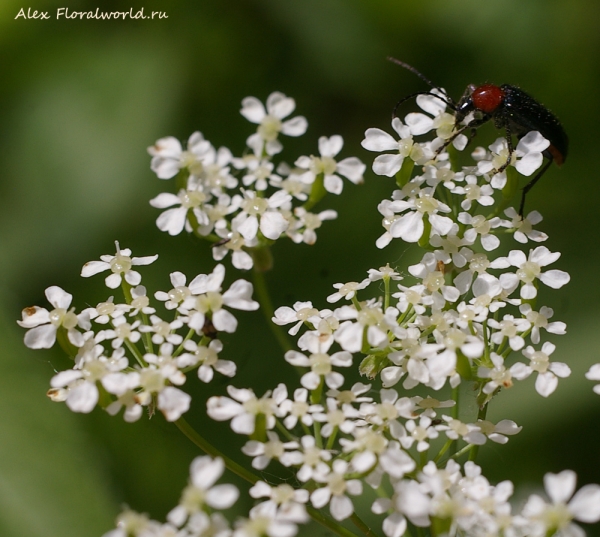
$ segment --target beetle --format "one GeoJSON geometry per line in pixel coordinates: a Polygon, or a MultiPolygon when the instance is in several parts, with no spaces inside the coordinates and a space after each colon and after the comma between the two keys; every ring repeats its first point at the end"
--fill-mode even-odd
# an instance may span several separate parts
{"type": "Polygon", "coordinates": [[[568,151],[568,138],[558,118],[547,108],[518,87],[510,84],[496,85],[488,83],[477,86],[473,84],[468,85],[461,99],[456,103],[414,67],[391,56],[387,59],[412,72],[432,88],[441,92],[442,95],[430,92],[418,92],[401,99],[394,108],[393,117],[397,116],[396,111],[403,102],[419,95],[431,95],[443,101],[454,111],[455,123],[455,131],[439,150],[440,152],[460,134],[467,129],[471,130],[470,141],[478,128],[491,120],[497,129],[504,129],[509,153],[507,160],[496,172],[501,172],[509,165],[514,151],[512,136],[515,135],[519,139],[531,131],[537,131],[551,143],[542,154],[548,160],[533,178],[524,186],[518,215],[523,216],[526,195],[554,161],[560,166],[566,159],[568,151]],[[473,117],[467,125],[458,126],[470,113],[473,117]]]}

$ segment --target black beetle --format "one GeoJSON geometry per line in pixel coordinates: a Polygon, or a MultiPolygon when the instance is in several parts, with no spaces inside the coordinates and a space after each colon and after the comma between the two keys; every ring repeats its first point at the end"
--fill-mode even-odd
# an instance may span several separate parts
{"type": "MultiPolygon", "coordinates": [[[[444,148],[466,129],[471,129],[471,138],[480,126],[492,120],[496,128],[505,130],[509,155],[507,160],[496,172],[504,170],[510,163],[514,149],[512,139],[513,134],[519,139],[531,131],[537,131],[550,142],[550,146],[542,154],[548,161],[524,187],[519,212],[522,217],[526,195],[546,171],[554,160],[559,166],[565,161],[568,151],[568,138],[557,117],[544,106],[518,87],[507,84],[500,85],[486,84],[478,86],[470,84],[457,104],[448,96],[425,92],[414,93],[400,100],[394,109],[393,116],[395,117],[398,106],[408,99],[421,95],[431,95],[443,101],[454,111],[455,121],[455,132],[445,143],[440,150],[444,148]],[[471,113],[475,115],[468,125],[457,126],[471,113]]],[[[412,72],[434,89],[441,90],[413,67],[390,56],[389,60],[412,72]]]]}

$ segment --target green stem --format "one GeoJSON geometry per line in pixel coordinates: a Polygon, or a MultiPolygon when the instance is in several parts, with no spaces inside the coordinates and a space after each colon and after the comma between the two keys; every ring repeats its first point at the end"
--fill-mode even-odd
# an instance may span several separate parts
{"type": "Polygon", "coordinates": [[[223,459],[226,467],[236,475],[252,484],[256,483],[260,478],[225,455],[218,449],[205,439],[193,429],[185,419],[182,417],[177,420],[174,423],[183,434],[204,452],[213,457],[219,457],[223,459]]]}
{"type": "Polygon", "coordinates": [[[321,514],[320,511],[310,506],[306,506],[306,510],[310,517],[318,523],[325,527],[329,529],[333,532],[341,537],[357,537],[354,533],[321,514]]]}
{"type": "Polygon", "coordinates": [[[327,193],[324,187],[324,174],[318,174],[315,179],[312,185],[308,200],[303,204],[303,208],[307,211],[310,211],[327,193]]]}
{"type": "Polygon", "coordinates": [[[292,345],[288,339],[287,334],[280,326],[273,323],[272,318],[274,314],[274,310],[271,298],[267,286],[264,272],[253,270],[253,276],[254,286],[257,298],[264,316],[271,331],[284,352],[292,349],[292,345]]]}
{"type": "Polygon", "coordinates": [[[384,300],[384,312],[388,309],[390,301],[390,279],[389,277],[385,277],[383,278],[384,284],[384,293],[385,291],[384,300]]]}
{"type": "Polygon", "coordinates": [[[359,529],[360,529],[365,536],[370,537],[377,537],[377,535],[364,523],[356,513],[353,513],[350,518],[351,522],[359,529]]]}
{"type": "Polygon", "coordinates": [[[131,342],[127,339],[125,339],[124,342],[125,345],[137,361],[142,367],[147,367],[147,364],[143,358],[137,346],[131,342]]]}
{"type": "Polygon", "coordinates": [[[327,451],[331,451],[333,448],[338,431],[338,427],[335,427],[333,431],[329,437],[325,448],[327,451]]]}
{"type": "Polygon", "coordinates": [[[184,349],[184,343],[187,341],[194,335],[195,331],[194,329],[190,329],[188,333],[173,354],[174,357],[178,356],[184,349]]]}
{"type": "Polygon", "coordinates": [[[435,457],[432,461],[437,464],[441,458],[445,453],[455,442],[455,441],[449,439],[444,445],[439,452],[435,457]]]}
{"type": "Polygon", "coordinates": [[[474,446],[475,445],[469,444],[468,444],[460,450],[450,457],[450,458],[455,459],[457,459],[464,454],[470,451],[474,446]]]}
{"type": "MultiPolygon", "coordinates": [[[[460,384],[452,389],[452,399],[456,404],[452,407],[451,414],[454,419],[459,419],[460,413],[460,384]]],[[[451,441],[450,452],[452,454],[456,454],[458,447],[458,440],[451,441]]]]}
{"type": "MultiPolygon", "coordinates": [[[[485,404],[484,406],[480,408],[478,413],[477,420],[482,420],[482,421],[486,419],[488,404],[485,404]]],[[[473,447],[469,456],[469,461],[475,461],[476,458],[478,454],[479,446],[475,445],[473,447]]]]}

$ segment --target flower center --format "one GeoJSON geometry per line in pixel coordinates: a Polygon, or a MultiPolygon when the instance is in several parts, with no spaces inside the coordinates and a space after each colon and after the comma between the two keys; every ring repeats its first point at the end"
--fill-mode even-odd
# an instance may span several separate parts
{"type": "Polygon", "coordinates": [[[328,375],[331,371],[331,364],[329,355],[322,353],[315,353],[310,356],[309,361],[313,372],[321,376],[328,375]]]}
{"type": "Polygon", "coordinates": [[[252,199],[247,199],[242,202],[242,209],[250,215],[260,215],[265,212],[268,208],[268,202],[263,198],[250,198],[252,199]]]}
{"type": "Polygon", "coordinates": [[[196,190],[194,191],[183,191],[179,196],[182,206],[183,207],[188,209],[200,206],[206,199],[206,195],[202,192],[196,190]]]}
{"type": "Polygon", "coordinates": [[[536,263],[530,261],[526,261],[516,272],[518,278],[522,281],[526,283],[530,283],[534,281],[538,277],[541,272],[540,266],[536,263]]]}
{"type": "Polygon", "coordinates": [[[274,141],[277,137],[282,128],[282,124],[280,120],[275,117],[270,115],[266,115],[258,128],[258,132],[261,137],[267,142],[274,141]]]}
{"type": "Polygon", "coordinates": [[[428,194],[420,198],[415,201],[415,206],[419,212],[424,213],[430,213],[428,214],[435,213],[440,203],[428,194]]]}
{"type": "Polygon", "coordinates": [[[132,266],[132,260],[129,256],[125,256],[119,253],[110,261],[110,266],[113,273],[122,273],[126,272],[130,270],[132,266]]]}
{"type": "Polygon", "coordinates": [[[443,273],[439,271],[433,271],[427,275],[423,281],[423,283],[431,293],[439,290],[445,283],[445,281],[443,273]]]}
{"type": "Polygon", "coordinates": [[[183,302],[190,294],[189,289],[185,286],[178,286],[178,287],[171,289],[168,294],[170,301],[177,303],[183,302]]]}

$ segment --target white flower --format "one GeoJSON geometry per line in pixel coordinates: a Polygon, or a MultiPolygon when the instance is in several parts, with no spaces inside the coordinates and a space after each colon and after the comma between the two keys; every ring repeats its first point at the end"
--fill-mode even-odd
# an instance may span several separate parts
{"type": "MultiPolygon", "coordinates": [[[[514,366],[510,369],[506,369],[503,357],[493,351],[490,356],[494,367],[492,368],[480,366],[478,370],[478,376],[481,378],[487,378],[492,379],[483,386],[483,392],[486,394],[491,394],[500,387],[508,389],[513,385],[512,379],[514,366]]],[[[517,366],[518,369],[521,366],[517,366]]]]}
{"type": "Polygon", "coordinates": [[[198,371],[198,375],[199,379],[206,383],[211,381],[216,371],[228,377],[233,377],[236,373],[236,364],[229,360],[219,359],[218,354],[223,349],[223,345],[217,338],[210,342],[208,346],[198,345],[194,340],[185,340],[184,347],[187,353],[179,356],[178,361],[179,367],[184,368],[200,364],[198,371]]]}
{"type": "Polygon", "coordinates": [[[367,280],[359,283],[357,282],[337,283],[332,286],[338,290],[338,291],[327,297],[327,302],[332,303],[336,302],[343,298],[347,300],[350,300],[356,296],[357,291],[366,288],[370,282],[367,280]]]}
{"type": "Polygon", "coordinates": [[[540,329],[544,328],[547,332],[555,334],[562,335],[566,333],[566,323],[559,321],[549,323],[548,319],[552,317],[554,313],[553,309],[544,306],[540,308],[539,312],[534,311],[530,304],[523,304],[519,306],[520,312],[524,315],[527,320],[533,325],[531,333],[531,340],[534,344],[538,344],[540,340],[540,329]]]}
{"type": "Polygon", "coordinates": [[[293,537],[297,534],[298,529],[296,524],[306,522],[309,518],[302,512],[304,511],[300,506],[300,509],[293,508],[289,510],[283,509],[277,509],[277,507],[273,502],[267,501],[254,506],[249,513],[249,519],[239,519],[236,523],[236,528],[232,535],[234,537],[257,537],[261,536],[274,537],[293,537]]]}
{"type": "Polygon", "coordinates": [[[247,241],[236,231],[229,231],[225,228],[217,228],[216,232],[218,236],[222,237],[222,240],[215,244],[212,249],[213,257],[216,261],[222,260],[230,250],[232,253],[232,265],[239,270],[250,270],[253,266],[253,258],[242,248],[247,247],[255,246],[258,242],[256,238],[251,241],[247,241]]]}
{"type": "Polygon", "coordinates": [[[496,424],[485,420],[478,420],[476,424],[480,431],[491,440],[500,444],[505,444],[508,440],[507,436],[513,435],[519,433],[522,429],[522,427],[517,425],[513,420],[502,420],[496,424]]]}
{"type": "Polygon", "coordinates": [[[259,125],[256,133],[248,138],[247,143],[254,151],[255,155],[260,155],[264,149],[268,155],[274,155],[282,151],[282,145],[277,139],[280,132],[289,136],[299,136],[305,133],[308,124],[304,117],[298,116],[286,121],[281,121],[295,110],[295,101],[279,92],[274,92],[269,95],[266,104],[266,110],[262,103],[255,97],[246,97],[242,102],[242,108],[239,112],[249,121],[259,125]]]}
{"type": "Polygon", "coordinates": [[[521,334],[522,334],[531,328],[531,324],[527,319],[519,318],[507,314],[503,318],[503,320],[499,322],[492,318],[488,319],[488,326],[496,330],[491,337],[491,341],[497,345],[499,345],[503,342],[504,338],[508,339],[509,345],[512,350],[517,351],[523,348],[525,344],[525,341],[521,334]]]}
{"type": "Polygon", "coordinates": [[[392,178],[401,168],[405,158],[411,155],[413,148],[413,138],[409,127],[402,124],[401,120],[397,117],[392,120],[392,127],[399,136],[401,140],[397,140],[383,130],[376,128],[367,129],[364,140],[361,143],[362,147],[370,151],[395,151],[396,153],[380,155],[375,158],[373,165],[373,171],[378,175],[384,175],[392,178]]]}
{"type": "Polygon", "coordinates": [[[400,312],[392,306],[383,312],[380,304],[367,302],[359,311],[354,306],[343,306],[334,312],[335,316],[340,320],[340,325],[333,337],[345,351],[352,352],[359,352],[363,345],[363,335],[366,331],[367,342],[372,348],[385,347],[389,342],[389,335],[390,331],[400,338],[405,334],[404,329],[399,327],[396,321],[400,312]]]}
{"type": "Polygon", "coordinates": [[[352,515],[354,511],[353,503],[346,494],[354,495],[358,495],[362,493],[362,482],[357,479],[346,479],[344,474],[348,473],[349,467],[348,462],[338,459],[333,462],[332,471],[324,476],[315,476],[315,480],[319,483],[326,483],[326,486],[314,490],[311,495],[311,502],[315,508],[320,509],[329,503],[331,515],[338,521],[344,520],[352,515]]]}
{"type": "Polygon", "coordinates": [[[48,393],[51,399],[58,401],[65,401],[68,407],[75,412],[88,413],[92,411],[99,399],[99,394],[97,383],[101,381],[104,385],[105,378],[120,371],[127,366],[127,360],[123,360],[124,351],[120,349],[114,352],[113,356],[109,358],[102,356],[103,350],[102,345],[95,345],[92,339],[88,339],[83,351],[76,359],[76,368],[60,372],[52,378],[50,383],[52,388],[48,393]]]}
{"type": "Polygon", "coordinates": [[[190,316],[187,322],[189,327],[199,332],[203,329],[208,315],[214,327],[219,331],[234,333],[237,327],[237,320],[224,306],[246,311],[258,310],[259,304],[251,298],[253,288],[252,284],[244,280],[236,280],[227,291],[221,294],[221,286],[225,276],[225,267],[219,263],[214,269],[212,273],[207,275],[203,274],[196,276],[188,286],[191,295],[186,298],[179,308],[180,312],[190,316]]]}
{"type": "Polygon", "coordinates": [[[509,224],[515,230],[514,237],[517,242],[524,244],[529,240],[536,242],[542,242],[548,239],[547,234],[533,229],[533,226],[541,222],[543,219],[542,215],[537,211],[532,211],[525,217],[520,216],[515,209],[511,207],[505,210],[505,214],[512,220],[509,224]]]}
{"type": "MultiPolygon", "coordinates": [[[[587,379],[595,381],[600,381],[600,364],[593,364],[590,368],[585,375],[587,379]]],[[[593,387],[593,391],[598,394],[600,394],[600,385],[596,385],[593,387]]]]}
{"type": "Polygon", "coordinates": [[[514,273],[505,273],[500,276],[500,281],[503,288],[510,294],[521,284],[520,296],[524,299],[534,299],[537,295],[537,289],[533,282],[538,279],[548,286],[554,289],[559,289],[570,281],[570,277],[566,272],[559,270],[550,270],[542,273],[542,268],[554,262],[561,256],[560,252],[552,253],[544,246],[540,246],[530,251],[528,258],[521,250],[512,250],[506,258],[497,258],[489,267],[494,268],[506,268],[511,265],[519,269],[514,273]]]}
{"type": "Polygon", "coordinates": [[[298,388],[294,390],[293,399],[286,398],[279,403],[279,409],[276,415],[280,418],[284,418],[283,423],[288,430],[292,430],[299,421],[304,425],[311,427],[314,421],[313,416],[314,412],[323,412],[323,406],[316,404],[309,404],[308,399],[309,391],[304,388],[298,388]]]}
{"type": "Polygon", "coordinates": [[[416,481],[404,479],[393,484],[395,493],[391,502],[376,502],[373,507],[374,511],[380,513],[385,513],[388,509],[393,508],[394,512],[385,519],[382,527],[384,534],[388,537],[401,537],[405,533],[407,525],[406,516],[414,525],[421,527],[429,526],[429,514],[431,507],[431,499],[422,491],[420,486],[416,481]]]}
{"type": "Polygon", "coordinates": [[[254,191],[246,190],[244,193],[244,199],[241,203],[240,212],[236,215],[232,221],[232,226],[246,241],[250,241],[256,238],[259,230],[267,239],[274,240],[278,239],[281,234],[285,232],[289,225],[289,223],[282,214],[279,209],[291,200],[291,196],[283,190],[279,190],[268,198],[259,197],[254,191]]]}
{"type": "Polygon", "coordinates": [[[117,241],[115,243],[117,252],[116,255],[101,255],[101,261],[90,261],[83,266],[81,273],[81,277],[89,277],[109,269],[113,272],[105,280],[107,287],[114,289],[120,286],[123,275],[126,282],[131,285],[136,286],[141,282],[141,275],[137,272],[132,270],[132,266],[137,266],[148,265],[154,262],[158,257],[158,255],[143,257],[131,257],[131,250],[127,248],[121,250],[117,241]]]}
{"type": "Polygon", "coordinates": [[[386,206],[386,210],[393,215],[406,213],[400,216],[395,216],[389,227],[389,233],[394,238],[401,238],[406,242],[413,243],[419,241],[425,229],[424,218],[426,214],[431,228],[431,232],[443,236],[447,235],[452,229],[453,223],[450,218],[437,214],[451,212],[450,207],[434,198],[431,188],[409,191],[408,195],[403,191],[396,191],[393,201],[386,206]]]}
{"type": "Polygon", "coordinates": [[[91,412],[98,401],[99,393],[95,381],[100,379],[104,370],[96,377],[92,377],[86,378],[86,371],[82,370],[75,370],[71,369],[59,373],[52,378],[50,383],[53,390],[49,391],[49,396],[54,399],[54,395],[52,392],[60,389],[65,390],[64,395],[54,400],[64,400],[69,408],[74,412],[87,413],[91,412]]]}
{"type": "Polygon", "coordinates": [[[131,297],[132,299],[130,305],[132,309],[130,312],[130,316],[136,316],[141,312],[147,315],[155,313],[155,308],[149,306],[149,299],[146,294],[146,289],[144,285],[139,285],[131,289],[131,297]]]}
{"type": "Polygon", "coordinates": [[[429,448],[429,439],[436,439],[439,435],[437,429],[432,424],[432,420],[426,416],[421,416],[418,424],[413,420],[408,420],[406,423],[406,432],[398,438],[403,448],[408,450],[416,441],[417,445],[416,449],[419,452],[423,452],[429,448]]]}
{"type": "Polygon", "coordinates": [[[463,212],[458,215],[458,221],[463,224],[470,226],[464,233],[464,240],[471,244],[475,243],[477,236],[480,236],[481,246],[487,251],[494,251],[500,244],[500,240],[491,230],[500,227],[504,222],[498,218],[487,219],[482,215],[477,215],[473,216],[466,212],[463,212]]]}
{"type": "Polygon", "coordinates": [[[153,343],[159,345],[166,341],[174,345],[178,345],[182,342],[183,338],[180,334],[175,333],[175,331],[183,326],[182,320],[178,319],[168,322],[155,315],[151,315],[150,320],[153,325],[143,325],[139,327],[140,332],[153,334],[151,339],[153,343]]]}
{"type": "Polygon", "coordinates": [[[289,363],[297,367],[310,367],[311,371],[302,376],[301,381],[302,386],[310,390],[315,390],[319,385],[323,377],[328,388],[338,388],[343,384],[344,380],[343,375],[333,370],[333,366],[342,367],[350,367],[352,364],[352,356],[349,352],[343,351],[329,355],[324,352],[314,352],[308,356],[294,350],[286,351],[285,360],[289,363]]]}
{"type": "Polygon", "coordinates": [[[172,386],[167,386],[158,393],[157,402],[158,409],[161,410],[167,421],[175,421],[179,419],[181,415],[188,411],[191,403],[191,396],[188,394],[172,386]]]}
{"type": "Polygon", "coordinates": [[[271,431],[267,431],[268,441],[264,442],[253,440],[248,441],[242,449],[243,453],[249,456],[254,457],[252,463],[252,467],[259,470],[264,470],[273,459],[279,460],[284,453],[286,449],[295,449],[299,447],[298,443],[294,441],[285,443],[280,440],[278,435],[271,431]]]}
{"type": "Polygon", "coordinates": [[[324,475],[329,471],[329,467],[326,463],[331,460],[332,456],[331,452],[318,447],[314,436],[305,435],[300,440],[301,445],[300,450],[282,454],[280,461],[284,466],[300,466],[297,476],[300,481],[304,483],[310,480],[316,475],[324,475]]]}
{"type": "Polygon", "coordinates": [[[102,384],[108,392],[117,395],[117,399],[105,408],[110,415],[116,415],[124,406],[125,409],[123,417],[126,422],[135,422],[142,416],[143,408],[139,402],[135,390],[139,385],[140,376],[138,372],[133,372],[126,374],[120,373],[106,375],[102,380],[102,384]]]}
{"type": "Polygon", "coordinates": [[[163,209],[170,207],[178,206],[165,211],[157,218],[156,223],[159,230],[167,232],[172,236],[180,234],[184,228],[191,233],[192,228],[188,220],[188,214],[191,210],[199,227],[206,226],[210,222],[204,208],[204,202],[207,201],[207,196],[201,189],[188,187],[188,189],[181,189],[177,195],[169,193],[161,193],[150,201],[150,205],[156,208],[163,209]]]}
{"type": "Polygon", "coordinates": [[[549,342],[545,342],[542,346],[541,350],[537,351],[531,346],[526,347],[521,353],[531,361],[528,366],[518,363],[510,367],[514,377],[520,380],[526,378],[535,371],[538,372],[535,385],[536,391],[545,398],[554,392],[558,384],[558,378],[567,378],[571,373],[570,368],[566,364],[558,362],[550,362],[549,356],[555,351],[555,345],[549,342]]]}
{"type": "Polygon", "coordinates": [[[281,184],[281,177],[273,173],[274,165],[272,162],[266,159],[260,159],[250,154],[250,158],[238,161],[238,165],[243,164],[244,168],[246,168],[248,173],[242,177],[242,183],[247,187],[255,184],[256,191],[262,191],[266,190],[269,184],[281,184]]]}
{"type": "MultiPolygon", "coordinates": [[[[509,164],[514,165],[518,172],[525,176],[530,176],[542,165],[543,159],[543,151],[548,148],[550,142],[542,137],[540,133],[536,131],[532,131],[520,139],[518,144],[511,156],[509,164]]],[[[498,174],[497,170],[501,169],[506,163],[509,158],[509,152],[506,138],[498,138],[494,143],[489,146],[492,153],[492,160],[479,161],[477,165],[480,173],[484,174],[492,172],[496,176],[492,182],[492,186],[497,189],[502,189],[506,182],[506,176],[505,172],[498,174]]]]}
{"type": "Polygon", "coordinates": [[[263,481],[259,481],[248,491],[251,497],[256,498],[267,497],[271,503],[277,507],[280,507],[289,512],[291,507],[301,507],[300,512],[304,513],[305,520],[307,520],[306,512],[303,504],[307,503],[309,496],[309,492],[304,489],[295,489],[286,483],[273,487],[263,481]]]}
{"type": "Polygon", "coordinates": [[[102,336],[106,339],[112,339],[111,344],[114,349],[121,347],[125,341],[136,343],[140,340],[141,336],[140,332],[138,329],[142,322],[138,319],[131,324],[126,321],[125,317],[120,316],[113,319],[113,329],[105,330],[97,333],[96,338],[97,341],[101,341],[102,336]]]}
{"type": "Polygon", "coordinates": [[[334,158],[341,150],[343,146],[343,138],[337,134],[329,138],[323,136],[319,138],[319,147],[320,157],[310,157],[304,156],[297,159],[295,165],[302,169],[306,169],[311,184],[319,174],[323,174],[324,180],[324,188],[329,192],[335,194],[341,194],[343,187],[343,182],[338,173],[356,184],[363,182],[363,174],[366,167],[357,157],[350,157],[337,162],[334,158]]]}
{"type": "Polygon", "coordinates": [[[209,456],[196,457],[192,462],[190,468],[190,483],[184,490],[179,505],[172,510],[167,516],[169,521],[178,527],[182,526],[187,517],[201,511],[207,506],[211,508],[220,510],[227,509],[235,503],[239,495],[238,489],[233,485],[227,484],[215,485],[216,481],[220,478],[224,470],[224,461],[220,458],[213,459],[209,456]]]}
{"type": "Polygon", "coordinates": [[[288,330],[288,334],[295,336],[298,332],[303,323],[308,323],[317,324],[320,320],[319,311],[313,307],[311,302],[297,302],[293,304],[293,309],[286,306],[279,307],[274,313],[272,320],[275,324],[281,326],[292,323],[297,323],[288,330]]]}
{"type": "Polygon", "coordinates": [[[29,329],[24,336],[24,341],[26,346],[33,349],[51,348],[55,344],[57,331],[61,327],[66,330],[70,342],[76,347],[81,347],[84,343],[84,335],[75,328],[78,326],[88,331],[91,326],[89,320],[89,314],[85,312],[76,315],[73,310],[68,310],[73,297],[58,286],[51,286],[45,290],[46,297],[54,308],[52,311],[36,306],[25,308],[22,312],[22,320],[16,322],[22,327],[29,329]]]}
{"type": "Polygon", "coordinates": [[[258,415],[263,415],[266,420],[266,429],[272,429],[275,424],[275,419],[274,415],[276,409],[275,400],[270,397],[270,391],[258,400],[252,390],[246,389],[237,389],[232,386],[228,386],[227,391],[232,398],[221,396],[211,397],[207,402],[207,412],[210,417],[217,421],[223,421],[231,419],[231,427],[233,431],[239,434],[250,435],[254,432],[255,426],[255,420],[258,415]]]}
{"type": "Polygon", "coordinates": [[[487,438],[480,432],[480,428],[473,424],[466,424],[459,420],[443,414],[442,419],[447,423],[434,426],[438,429],[436,430],[445,432],[446,436],[451,439],[454,440],[461,438],[470,444],[479,445],[483,445],[487,438]]]}
{"type": "Polygon", "coordinates": [[[188,140],[187,147],[187,151],[183,151],[180,142],[175,138],[170,136],[157,140],[154,146],[148,147],[148,153],[153,157],[151,163],[151,168],[157,175],[161,179],[169,179],[175,176],[181,168],[188,168],[191,174],[198,174],[202,168],[202,160],[211,147],[211,144],[205,140],[200,132],[194,132],[188,140]]]}
{"type": "Polygon", "coordinates": [[[525,176],[530,176],[542,165],[543,159],[543,152],[550,146],[550,142],[546,139],[537,131],[531,131],[520,139],[514,152],[517,158],[515,165],[518,172],[525,176]]]}
{"type": "Polygon", "coordinates": [[[184,300],[190,296],[191,292],[186,285],[186,276],[180,272],[174,272],[170,274],[170,280],[173,287],[168,293],[163,291],[157,291],[154,296],[158,300],[164,302],[165,308],[168,310],[172,310],[178,307],[184,300]]]}
{"type": "Polygon", "coordinates": [[[600,521],[600,486],[593,484],[584,486],[574,494],[577,475],[572,471],[566,470],[558,474],[547,473],[544,477],[544,486],[552,503],[547,503],[539,495],[531,495],[523,509],[522,514],[532,525],[529,535],[535,536],[556,535],[560,537],[578,537],[585,534],[581,528],[571,521],[575,520],[586,523],[594,523],[600,521]]]}
{"type": "Polygon", "coordinates": [[[409,267],[409,272],[414,276],[421,279],[424,286],[433,296],[434,302],[443,307],[445,301],[452,302],[456,302],[460,295],[459,290],[455,287],[446,284],[443,272],[439,270],[438,261],[434,253],[428,252],[423,257],[420,263],[409,267]]]}
{"type": "Polygon", "coordinates": [[[494,204],[493,193],[493,189],[489,184],[479,185],[477,176],[473,175],[467,175],[465,178],[466,185],[464,186],[456,187],[452,192],[459,195],[464,195],[465,199],[461,203],[461,208],[466,211],[470,210],[474,201],[483,206],[490,206],[494,204]]]}

